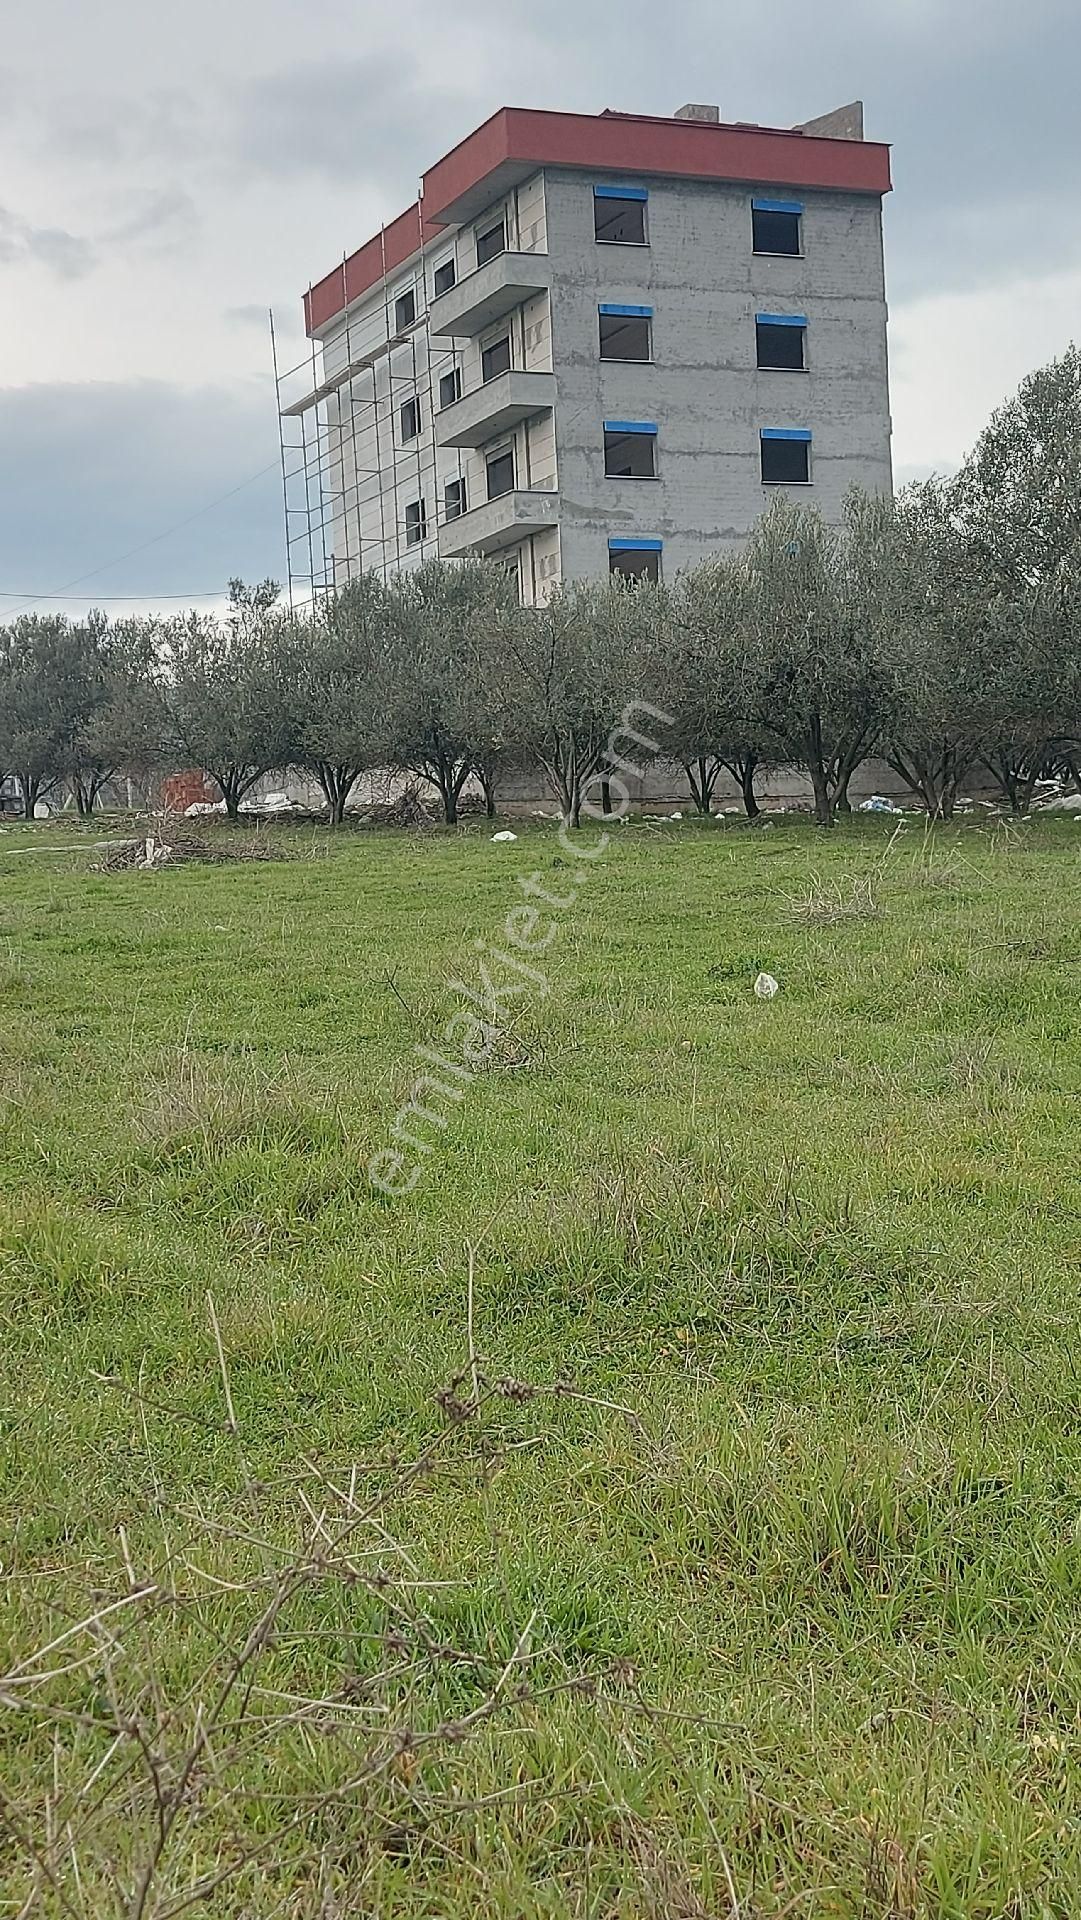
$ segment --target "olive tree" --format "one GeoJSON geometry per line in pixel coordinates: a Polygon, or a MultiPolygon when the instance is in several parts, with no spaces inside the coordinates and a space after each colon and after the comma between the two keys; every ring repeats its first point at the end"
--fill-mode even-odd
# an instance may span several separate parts
{"type": "Polygon", "coordinates": [[[656,634],[663,619],[664,597],[652,586],[575,581],[561,586],[546,605],[514,609],[502,632],[500,687],[520,754],[543,766],[556,797],[565,826],[578,828],[588,786],[598,779],[605,791],[606,751],[628,708],[641,703],[656,634]]]}
{"type": "Polygon", "coordinates": [[[289,616],[266,604],[254,607],[247,601],[234,616],[224,620],[194,613],[170,623],[162,632],[165,661],[164,698],[171,750],[210,775],[221,789],[228,817],[236,819],[241,801],[266,771],[287,764],[292,744],[291,717],[295,652],[289,616]]]}
{"type": "Polygon", "coordinates": [[[804,768],[812,784],[816,823],[829,828],[837,810],[847,805],[847,786],[853,772],[874,747],[883,715],[884,682],[864,623],[859,593],[853,590],[851,523],[841,532],[827,527],[820,513],[779,496],[755,527],[745,551],[747,617],[741,705],[781,761],[804,768]]]}
{"type": "Polygon", "coordinates": [[[388,713],[392,689],[392,662],[398,603],[378,575],[367,571],[351,581],[342,593],[318,606],[310,619],[295,621],[289,636],[294,658],[290,760],[313,773],[322,791],[332,825],[340,825],[349,798],[362,772],[374,766],[387,764],[391,749],[388,713]]]}
{"type": "Polygon", "coordinates": [[[389,594],[387,730],[392,763],[431,784],[440,796],[446,825],[456,825],[462,790],[472,773],[491,784],[507,739],[506,716],[498,702],[495,690],[493,640],[516,607],[516,587],[506,568],[492,561],[476,560],[455,564],[431,562],[392,581],[389,594]]]}
{"type": "Polygon", "coordinates": [[[760,814],[755,791],[755,772],[769,751],[766,737],[747,710],[744,659],[748,636],[748,574],[738,559],[720,556],[706,560],[679,577],[668,602],[651,671],[651,683],[674,717],[666,735],[666,748],[683,766],[697,812],[709,815],[718,778],[726,771],[738,784],[749,819],[760,814]]]}
{"type": "Polygon", "coordinates": [[[957,479],[957,507],[973,550],[983,562],[983,594],[997,637],[991,682],[996,709],[981,758],[1014,810],[1025,811],[1042,770],[1073,757],[1081,731],[1081,349],[1072,344],[1061,358],[1027,376],[1014,397],[995,413],[957,479]]]}
{"type": "Polygon", "coordinates": [[[112,624],[102,615],[93,614],[77,630],[80,640],[79,656],[83,688],[66,764],[77,812],[84,818],[93,814],[103,787],[119,773],[146,772],[160,753],[164,730],[164,715],[157,675],[157,628],[152,621],[131,619],[112,624]]]}
{"type": "Polygon", "coordinates": [[[62,615],[22,615],[0,630],[0,765],[19,781],[25,818],[33,819],[38,802],[62,783],[69,769],[73,742],[87,701],[86,649],[88,642],[85,630],[73,628],[62,615]]]}
{"type": "Polygon", "coordinates": [[[854,495],[849,503],[849,587],[856,621],[870,638],[882,680],[881,756],[933,817],[952,817],[959,789],[979,758],[988,720],[988,649],[993,628],[974,557],[956,512],[953,483],[934,479],[909,486],[896,498],[854,495]]]}

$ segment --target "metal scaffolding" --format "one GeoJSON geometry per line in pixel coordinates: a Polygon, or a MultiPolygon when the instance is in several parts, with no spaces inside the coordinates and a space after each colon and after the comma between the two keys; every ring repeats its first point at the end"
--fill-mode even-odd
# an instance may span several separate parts
{"type": "MultiPolygon", "coordinates": [[[[418,197],[416,305],[414,321],[400,331],[394,328],[387,269],[385,228],[381,230],[383,307],[358,323],[349,303],[346,256],[342,256],[342,326],[326,344],[310,339],[310,351],[295,366],[281,369],[274,318],[270,313],[270,338],[278,416],[288,592],[291,607],[333,593],[362,570],[377,567],[385,578],[402,564],[406,544],[398,500],[406,472],[416,484],[416,497],[425,507],[420,539],[408,545],[408,558],[421,561],[438,553],[439,510],[432,343],[428,331],[428,287],[424,270],[423,207],[418,197]],[[427,425],[416,435],[416,465],[395,438],[395,417],[405,397],[422,395],[422,384],[427,388],[427,425]],[[408,347],[409,362],[400,370],[394,360],[408,347]],[[372,464],[360,464],[359,449],[368,446],[372,464]],[[418,340],[424,343],[424,366],[419,365],[418,340]],[[394,524],[388,527],[388,493],[394,524]]],[[[446,349],[447,365],[458,365],[458,352],[446,349]]]]}

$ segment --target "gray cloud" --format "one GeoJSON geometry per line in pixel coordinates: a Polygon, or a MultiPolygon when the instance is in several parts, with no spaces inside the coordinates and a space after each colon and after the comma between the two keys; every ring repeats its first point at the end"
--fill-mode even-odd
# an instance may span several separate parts
{"type": "Polygon", "coordinates": [[[268,338],[268,310],[273,308],[275,330],[279,343],[285,340],[292,346],[304,337],[303,309],[291,289],[288,294],[273,301],[248,303],[224,309],[224,317],[231,325],[240,329],[256,329],[265,343],[268,338]]]}
{"type": "Polygon", "coordinates": [[[281,180],[317,176],[334,181],[415,186],[419,168],[430,163],[431,151],[419,158],[414,138],[423,129],[426,142],[451,143],[468,130],[471,115],[490,110],[478,106],[478,86],[428,83],[415,54],[405,47],[396,52],[290,63],[264,73],[213,83],[197,92],[180,88],[156,91],[147,97],[109,92],[37,102],[41,147],[109,172],[152,166],[195,167],[216,179],[281,180]]]}
{"type": "MultiPolygon", "coordinates": [[[[247,577],[280,576],[283,568],[280,487],[273,394],[267,382],[223,390],[208,387],[187,391],[163,381],[131,383],[54,384],[0,390],[0,441],[6,453],[0,468],[0,591],[48,592],[93,571],[96,577],[79,590],[90,603],[114,594],[175,594],[217,588],[237,573],[247,577]],[[148,543],[146,550],[98,575],[95,570],[148,543]],[[207,512],[200,511],[242,482],[251,481],[207,512]]],[[[0,598],[0,611],[15,604],[0,598]]]]}
{"type": "Polygon", "coordinates": [[[456,140],[469,130],[469,91],[450,84],[436,88],[423,81],[416,59],[404,48],[396,54],[295,64],[254,80],[238,95],[235,120],[227,137],[240,167],[261,177],[317,175],[343,183],[361,181],[415,191],[419,173],[444,141],[456,140]],[[422,129],[427,157],[421,159],[417,135],[422,129]]]}
{"type": "Polygon", "coordinates": [[[268,323],[268,306],[261,303],[249,303],[225,308],[225,318],[232,324],[245,327],[252,326],[260,326],[266,330],[268,323]]]}
{"type": "Polygon", "coordinates": [[[67,154],[78,161],[111,168],[139,166],[149,161],[164,161],[175,164],[192,159],[201,151],[206,130],[207,105],[194,90],[172,88],[127,95],[108,91],[62,95],[39,107],[42,142],[49,152],[67,154]]]}
{"type": "Polygon", "coordinates": [[[172,249],[192,235],[200,222],[192,197],[175,186],[125,197],[130,211],[91,236],[76,234],[64,228],[33,225],[7,209],[0,208],[0,267],[43,266],[66,282],[82,279],[100,267],[107,252],[164,245],[172,249]]]}
{"type": "Polygon", "coordinates": [[[188,192],[174,185],[145,191],[135,197],[132,211],[104,232],[101,237],[104,243],[126,246],[138,243],[155,243],[163,241],[171,247],[191,235],[200,223],[194,199],[188,192]]]}
{"type": "Polygon", "coordinates": [[[96,249],[90,241],[61,228],[34,226],[7,210],[0,207],[0,266],[43,265],[61,279],[74,281],[92,271],[97,261],[96,249]]]}

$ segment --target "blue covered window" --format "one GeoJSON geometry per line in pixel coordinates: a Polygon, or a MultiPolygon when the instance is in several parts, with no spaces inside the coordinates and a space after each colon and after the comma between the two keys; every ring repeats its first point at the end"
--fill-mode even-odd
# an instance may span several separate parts
{"type": "Polygon", "coordinates": [[[761,429],[760,441],[761,453],[761,477],[763,485],[810,484],[811,432],[803,429],[770,429],[761,429]]]}
{"type": "Polygon", "coordinates": [[[806,316],[759,313],[756,317],[756,338],[757,366],[761,369],[806,370],[806,316]]]}
{"type": "Polygon", "coordinates": [[[753,248],[754,253],[795,256],[802,254],[802,227],[803,203],[755,198],[752,202],[753,248]]]}
{"type": "Polygon", "coordinates": [[[648,193],[645,189],[629,186],[594,185],[595,238],[600,243],[644,246],[648,244],[646,221],[648,193]]]}
{"type": "Polygon", "coordinates": [[[645,306],[602,304],[599,308],[600,359],[605,360],[647,362],[652,359],[652,309],[645,306]]]}
{"type": "Polygon", "coordinates": [[[653,422],[606,420],[604,426],[605,473],[607,477],[643,479],[656,477],[656,448],[658,429],[653,422]]]}
{"type": "Polygon", "coordinates": [[[633,583],[645,580],[657,583],[661,578],[662,540],[653,538],[611,538],[608,543],[610,576],[633,583]]]}

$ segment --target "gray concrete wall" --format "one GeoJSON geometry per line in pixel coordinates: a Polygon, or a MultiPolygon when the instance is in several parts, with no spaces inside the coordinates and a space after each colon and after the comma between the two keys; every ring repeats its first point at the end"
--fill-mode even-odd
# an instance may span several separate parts
{"type": "MultiPolygon", "coordinates": [[[[633,809],[660,812],[679,810],[690,816],[695,809],[684,769],[674,762],[657,759],[640,775],[626,779],[633,809]]],[[[762,811],[796,808],[813,812],[814,798],[810,780],[796,768],[768,768],[756,774],[755,791],[762,811]]],[[[557,804],[542,772],[536,770],[503,773],[497,785],[499,812],[555,811],[557,804]]],[[[915,808],[916,799],[885,763],[872,758],[861,765],[850,783],[849,796],[853,806],[876,794],[915,808]]],[[[735,808],[742,811],[742,795],[737,785],[725,772],[717,780],[712,804],[715,811],[735,808]]],[[[979,791],[979,783],[974,781],[966,791],[979,791]]]]}
{"type": "Polygon", "coordinates": [[[607,573],[609,536],[661,537],[666,576],[744,538],[778,489],[761,485],[759,429],[769,426],[812,430],[812,485],[788,490],[836,521],[849,486],[888,490],[892,485],[881,208],[874,196],[804,191],[804,258],[757,257],[752,250],[750,191],[747,187],[649,179],[649,247],[598,246],[594,236],[592,178],[587,172],[546,170],[548,249],[552,259],[553,360],[557,378],[556,424],[562,567],[566,577],[607,573]],[[609,480],[603,474],[603,419],[648,419],[659,425],[656,481],[609,480]],[[597,309],[601,301],[653,306],[653,365],[600,362],[597,309]],[[800,312],[808,317],[807,372],[758,372],[754,315],[759,311],[800,312]]]}

